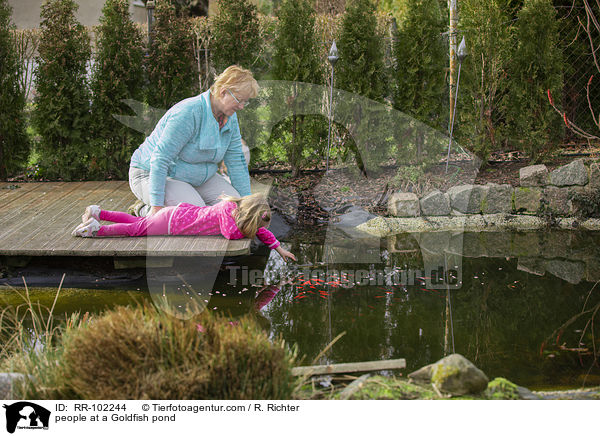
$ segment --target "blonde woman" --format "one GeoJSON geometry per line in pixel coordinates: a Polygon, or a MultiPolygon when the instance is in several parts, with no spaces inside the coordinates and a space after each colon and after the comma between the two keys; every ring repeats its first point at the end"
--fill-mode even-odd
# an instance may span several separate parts
{"type": "Polygon", "coordinates": [[[153,215],[166,206],[174,206],[183,202],[197,206],[214,205],[222,194],[237,197],[250,195],[250,182],[247,164],[242,148],[242,141],[236,112],[244,108],[250,99],[258,95],[258,85],[249,70],[234,65],[227,68],[216,80],[210,89],[199,95],[179,102],[167,111],[157,124],[154,130],[134,153],[131,160],[129,178],[131,190],[138,199],[148,206],[144,214],[153,215]],[[231,183],[217,171],[222,160],[227,167],[231,183]]]}
{"type": "Polygon", "coordinates": [[[122,212],[103,210],[97,205],[92,205],[87,207],[82,217],[82,224],[73,230],[72,235],[84,237],[168,235],[222,235],[228,239],[254,238],[255,236],[270,248],[277,251],[285,261],[289,259],[296,260],[294,255],[281,247],[279,242],[267,228],[271,221],[271,212],[266,200],[260,193],[240,198],[221,196],[222,201],[212,206],[196,206],[186,203],[162,208],[156,213],[150,216],[138,217],[122,212]],[[110,221],[117,224],[99,225],[101,220],[110,221]]]}

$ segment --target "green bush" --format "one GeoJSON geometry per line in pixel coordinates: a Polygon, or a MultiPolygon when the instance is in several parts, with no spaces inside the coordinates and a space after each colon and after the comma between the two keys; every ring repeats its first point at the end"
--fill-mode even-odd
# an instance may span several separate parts
{"type": "Polygon", "coordinates": [[[75,13],[78,7],[73,0],[50,0],[42,5],[41,14],[41,34],[38,52],[35,85],[36,90],[35,107],[32,120],[37,131],[41,138],[37,147],[40,157],[40,169],[46,177],[69,180],[85,177],[87,170],[88,148],[90,125],[90,97],[86,75],[86,67],[91,55],[90,38],[86,30],[75,18],[75,13]]]}
{"type": "MultiPolygon", "coordinates": [[[[322,63],[318,57],[318,45],[315,33],[315,10],[307,0],[285,0],[278,10],[279,24],[277,30],[277,37],[274,43],[273,71],[273,79],[292,82],[290,92],[292,99],[288,102],[281,101],[273,104],[291,106],[292,116],[279,123],[273,130],[270,141],[284,140],[286,152],[294,176],[298,175],[299,170],[311,163],[316,163],[322,159],[328,126],[326,118],[316,115],[303,115],[297,114],[297,106],[303,103],[298,101],[297,82],[324,84],[322,63]],[[291,140],[287,141],[284,136],[285,132],[291,132],[291,140]]],[[[282,99],[287,96],[274,95],[274,99],[282,99]]]]}
{"type": "Polygon", "coordinates": [[[559,95],[562,88],[562,58],[558,42],[558,23],[556,19],[556,13],[551,0],[526,0],[522,8],[518,13],[515,26],[516,48],[513,52],[508,65],[509,86],[506,102],[506,117],[507,131],[517,148],[526,152],[534,160],[556,148],[563,136],[562,121],[560,117],[549,104],[547,94],[548,89],[554,96],[559,95]]]}
{"type": "Polygon", "coordinates": [[[236,64],[251,70],[255,70],[257,66],[261,44],[260,37],[260,29],[257,9],[255,5],[248,0],[220,0],[218,11],[212,21],[212,32],[214,36],[211,54],[215,68],[219,73],[232,64],[236,64]]]}
{"type": "MultiPolygon", "coordinates": [[[[383,37],[378,31],[375,4],[370,0],[348,0],[337,45],[339,49],[339,60],[336,66],[336,78],[335,87],[366,98],[382,103],[386,90],[384,64],[383,37]]],[[[373,106],[355,102],[351,96],[347,96],[346,100],[335,104],[336,113],[342,113],[349,118],[345,124],[350,134],[344,136],[345,147],[354,154],[358,166],[365,175],[368,169],[375,171],[380,163],[388,158],[389,146],[384,134],[378,137],[375,132],[382,131],[382,114],[372,111],[373,106]],[[352,139],[359,139],[359,145],[352,139]]]]}
{"type": "Polygon", "coordinates": [[[143,140],[143,135],[117,121],[112,115],[126,115],[132,111],[121,101],[125,99],[142,100],[143,96],[144,73],[142,66],[143,57],[142,34],[129,17],[129,2],[125,0],[106,0],[98,31],[97,51],[91,84],[92,95],[93,137],[92,142],[94,146],[90,164],[90,171],[94,174],[108,178],[126,179],[131,155],[135,149],[143,140]]]}
{"type": "Polygon", "coordinates": [[[511,0],[462,0],[461,5],[461,18],[459,27],[465,37],[469,54],[462,65],[455,124],[455,134],[459,143],[468,148],[482,159],[486,161],[492,151],[497,150],[506,145],[506,137],[504,128],[506,104],[505,100],[509,81],[506,70],[514,45],[512,22],[510,18],[511,10],[511,0]]]}
{"type": "Polygon", "coordinates": [[[290,399],[294,388],[291,372],[294,357],[281,340],[271,341],[250,317],[237,323],[229,323],[226,319],[206,313],[202,314],[196,322],[180,320],[147,305],[135,308],[119,307],[77,327],[67,328],[62,334],[56,347],[45,350],[35,357],[32,352],[20,359],[12,358],[11,363],[22,362],[19,369],[35,376],[36,381],[23,385],[21,397],[33,399],[223,399],[290,399]]]}
{"type": "Polygon", "coordinates": [[[197,65],[194,55],[192,26],[189,19],[176,17],[174,6],[168,2],[157,2],[155,13],[155,23],[149,55],[146,59],[146,68],[149,81],[146,96],[147,103],[156,108],[166,110],[181,100],[194,96],[199,90],[197,65]]]}
{"type": "Polygon", "coordinates": [[[26,131],[25,120],[25,92],[19,84],[19,78],[20,70],[15,52],[15,41],[12,32],[14,28],[10,21],[12,9],[6,0],[0,0],[0,59],[0,90],[0,105],[2,109],[0,113],[0,180],[4,180],[24,167],[28,159],[30,144],[26,131]]]}
{"type": "Polygon", "coordinates": [[[405,11],[395,39],[394,52],[397,65],[395,70],[394,97],[394,107],[403,112],[410,115],[434,128],[446,130],[447,118],[447,108],[445,96],[447,92],[445,77],[447,65],[447,47],[442,35],[447,26],[443,11],[438,0],[406,0],[405,5],[405,11]]]}

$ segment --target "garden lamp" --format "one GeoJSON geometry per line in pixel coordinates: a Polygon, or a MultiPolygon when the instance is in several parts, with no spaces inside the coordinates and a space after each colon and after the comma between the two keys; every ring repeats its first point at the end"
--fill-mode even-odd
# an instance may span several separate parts
{"type": "Polygon", "coordinates": [[[459,66],[457,78],[457,82],[455,95],[453,112],[450,133],[449,143],[447,157],[446,167],[445,171],[447,174],[453,135],[453,131],[457,102],[459,86],[460,79],[461,67],[463,61],[468,54],[466,46],[464,35],[457,51],[457,57],[459,61],[459,66]]]}
{"type": "Polygon", "coordinates": [[[332,67],[331,72],[330,95],[329,116],[329,120],[328,143],[327,149],[326,172],[329,168],[329,159],[331,140],[332,121],[333,103],[333,95],[334,73],[334,68],[335,64],[339,58],[338,55],[338,51],[334,40],[329,52],[328,59],[332,67]]]}
{"type": "Polygon", "coordinates": [[[151,46],[152,42],[152,37],[153,15],[155,7],[155,2],[152,0],[148,0],[146,4],[147,14],[148,37],[148,45],[151,46]]]}

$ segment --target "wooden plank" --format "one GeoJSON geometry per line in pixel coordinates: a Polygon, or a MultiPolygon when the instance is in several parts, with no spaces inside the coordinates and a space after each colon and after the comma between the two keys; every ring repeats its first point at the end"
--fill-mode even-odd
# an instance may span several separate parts
{"type": "Polygon", "coordinates": [[[9,204],[16,199],[33,190],[40,189],[42,185],[39,183],[22,183],[18,184],[4,183],[0,183],[0,209],[8,207],[9,204]],[[15,185],[19,187],[15,189],[9,188],[15,185]]]}
{"type": "Polygon", "coordinates": [[[311,376],[314,375],[333,374],[368,371],[374,371],[398,369],[404,369],[406,366],[406,359],[396,359],[394,360],[371,361],[363,362],[344,363],[338,364],[298,367],[292,368],[292,375],[297,376],[307,375],[311,376]]]}

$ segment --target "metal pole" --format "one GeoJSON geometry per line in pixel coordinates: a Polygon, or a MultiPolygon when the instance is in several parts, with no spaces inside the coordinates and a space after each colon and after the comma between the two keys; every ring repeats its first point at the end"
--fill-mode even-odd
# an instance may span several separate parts
{"type": "Polygon", "coordinates": [[[327,150],[326,171],[330,170],[329,169],[329,160],[331,140],[332,123],[333,107],[333,94],[334,72],[334,67],[332,64],[331,80],[330,95],[329,114],[329,118],[328,141],[327,150]]]}
{"type": "Polygon", "coordinates": [[[454,106],[451,119],[451,123],[449,143],[447,157],[445,172],[447,173],[448,171],[448,167],[453,136],[454,119],[456,110],[456,105],[458,94],[459,85],[460,77],[460,73],[462,62],[459,62],[459,66],[457,82],[456,87],[456,92],[454,100],[454,106]]]}

